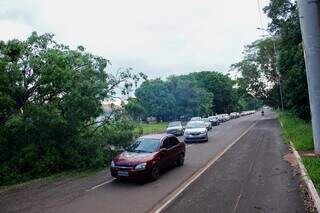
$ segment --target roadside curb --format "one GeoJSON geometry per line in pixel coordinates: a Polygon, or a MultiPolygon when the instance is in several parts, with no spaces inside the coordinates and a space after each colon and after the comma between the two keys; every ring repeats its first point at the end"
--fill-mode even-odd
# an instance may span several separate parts
{"type": "MultiPolygon", "coordinates": [[[[307,186],[308,192],[312,199],[317,210],[317,212],[320,212],[320,198],[318,193],[309,175],[298,152],[294,147],[294,145],[291,140],[289,140],[290,146],[292,150],[293,153],[297,159],[300,172],[303,180],[306,186],[307,186]]],[[[282,122],[279,120],[282,129],[284,127],[282,122]]]]}
{"type": "Polygon", "coordinates": [[[318,212],[320,211],[320,198],[318,193],[305,167],[299,154],[294,147],[292,141],[290,141],[290,145],[293,152],[298,161],[299,168],[302,178],[304,182],[307,187],[310,196],[311,196],[315,206],[318,212]]]}

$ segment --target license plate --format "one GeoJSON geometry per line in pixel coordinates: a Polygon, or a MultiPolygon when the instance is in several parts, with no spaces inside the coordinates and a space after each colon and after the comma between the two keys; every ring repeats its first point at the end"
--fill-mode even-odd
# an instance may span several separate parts
{"type": "Polygon", "coordinates": [[[117,172],[118,176],[122,176],[127,177],[129,176],[129,173],[126,171],[119,171],[117,172]]]}

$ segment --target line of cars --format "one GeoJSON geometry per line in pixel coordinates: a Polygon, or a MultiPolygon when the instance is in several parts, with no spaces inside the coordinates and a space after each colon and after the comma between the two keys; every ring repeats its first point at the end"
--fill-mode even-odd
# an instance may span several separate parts
{"type": "Polygon", "coordinates": [[[167,129],[166,133],[160,134],[146,135],[139,138],[124,151],[118,155],[112,160],[110,170],[112,176],[118,179],[148,179],[155,180],[159,177],[161,172],[172,165],[179,166],[183,166],[186,151],[186,147],[185,143],[192,142],[208,141],[208,132],[213,128],[211,127],[234,118],[254,113],[256,111],[248,111],[240,113],[237,112],[228,114],[222,114],[214,116],[209,116],[208,118],[194,117],[193,116],[184,128],[181,121],[170,122],[167,129]],[[180,141],[176,136],[184,136],[184,141],[180,141]]]}

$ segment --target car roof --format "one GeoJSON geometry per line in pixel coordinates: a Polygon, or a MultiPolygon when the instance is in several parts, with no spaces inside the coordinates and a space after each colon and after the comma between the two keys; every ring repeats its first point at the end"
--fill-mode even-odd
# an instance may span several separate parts
{"type": "Polygon", "coordinates": [[[195,121],[190,121],[187,123],[204,123],[204,121],[200,120],[202,121],[197,120],[195,121]]]}
{"type": "Polygon", "coordinates": [[[170,136],[171,137],[175,135],[164,133],[160,133],[162,134],[154,134],[144,135],[139,138],[154,139],[158,139],[160,140],[166,137],[170,136]]]}

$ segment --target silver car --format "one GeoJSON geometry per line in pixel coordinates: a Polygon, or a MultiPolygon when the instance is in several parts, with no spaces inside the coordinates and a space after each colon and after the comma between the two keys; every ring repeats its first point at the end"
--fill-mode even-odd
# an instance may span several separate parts
{"type": "Polygon", "coordinates": [[[189,121],[186,126],[184,133],[184,140],[186,143],[191,142],[204,142],[208,141],[208,130],[207,130],[205,122],[201,121],[189,121]]]}
{"type": "Polygon", "coordinates": [[[210,119],[208,118],[203,118],[202,121],[204,121],[206,125],[207,129],[207,130],[211,130],[212,129],[212,125],[210,119]]]}
{"type": "Polygon", "coordinates": [[[184,129],[181,122],[179,121],[174,121],[176,122],[171,122],[169,123],[166,131],[168,134],[172,134],[176,136],[180,136],[184,134],[184,129]]]}

